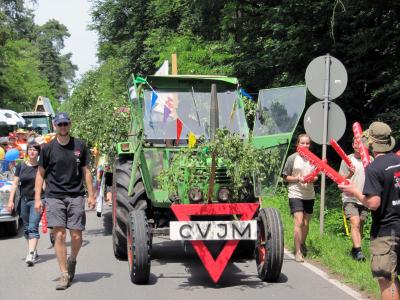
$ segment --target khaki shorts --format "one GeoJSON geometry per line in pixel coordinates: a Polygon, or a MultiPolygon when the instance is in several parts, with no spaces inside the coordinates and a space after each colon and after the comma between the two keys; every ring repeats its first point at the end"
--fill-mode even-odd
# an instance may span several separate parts
{"type": "Polygon", "coordinates": [[[350,217],[357,216],[361,217],[360,218],[360,220],[364,221],[367,219],[369,211],[365,206],[357,204],[358,203],[349,202],[345,202],[343,205],[344,212],[347,219],[350,219],[350,217]]]}
{"type": "Polygon", "coordinates": [[[51,228],[55,227],[59,227],[81,231],[85,230],[86,219],[85,210],[85,198],[81,196],[75,197],[67,197],[63,199],[53,198],[46,198],[46,210],[48,227],[51,228]]]}
{"type": "Polygon", "coordinates": [[[371,259],[371,268],[372,274],[374,278],[384,278],[388,280],[392,280],[392,276],[397,277],[398,275],[398,269],[397,271],[400,256],[399,237],[389,236],[383,237],[378,237],[370,241],[371,259]]]}

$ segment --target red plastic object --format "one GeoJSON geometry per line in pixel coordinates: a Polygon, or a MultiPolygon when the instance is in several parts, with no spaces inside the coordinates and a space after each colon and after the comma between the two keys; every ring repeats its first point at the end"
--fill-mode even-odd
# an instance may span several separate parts
{"type": "Polygon", "coordinates": [[[303,181],[306,183],[309,183],[313,181],[316,176],[320,173],[320,170],[317,168],[315,168],[314,171],[309,174],[305,176],[303,181]]]}
{"type": "Polygon", "coordinates": [[[359,151],[360,155],[364,168],[370,163],[370,156],[368,150],[362,142],[361,138],[362,136],[362,130],[361,125],[357,122],[355,122],[352,127],[355,140],[357,143],[359,147],[359,151]]]}
{"type": "Polygon", "coordinates": [[[300,155],[308,160],[312,165],[316,167],[319,171],[324,173],[336,183],[341,184],[346,182],[346,179],[339,174],[338,172],[328,165],[326,161],[325,162],[323,161],[314,154],[307,148],[303,147],[299,147],[298,146],[297,151],[300,155]]]}
{"type": "MultiPolygon", "coordinates": [[[[190,216],[197,215],[208,215],[212,216],[219,215],[241,215],[240,221],[244,221],[251,220],[260,205],[257,203],[231,203],[227,204],[174,204],[170,207],[179,221],[190,221],[190,216]]],[[[218,256],[215,260],[202,240],[195,240],[191,241],[192,245],[215,284],[218,282],[224,270],[239,242],[239,240],[228,240],[218,256]]]]}
{"type": "Polygon", "coordinates": [[[42,231],[44,234],[47,233],[48,227],[47,228],[47,223],[46,208],[44,207],[41,219],[42,225],[42,231]]]}
{"type": "Polygon", "coordinates": [[[351,161],[344,151],[337,142],[333,139],[331,139],[330,142],[330,144],[335,150],[342,159],[351,170],[354,170],[354,167],[351,161]]]}

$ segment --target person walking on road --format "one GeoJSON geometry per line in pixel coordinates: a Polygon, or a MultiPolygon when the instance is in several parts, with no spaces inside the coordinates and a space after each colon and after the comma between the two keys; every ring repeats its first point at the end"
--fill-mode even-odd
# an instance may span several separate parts
{"type": "MultiPolygon", "coordinates": [[[[344,213],[347,219],[350,220],[351,226],[351,237],[353,245],[351,252],[353,259],[360,261],[365,261],[365,257],[361,249],[362,231],[364,221],[367,219],[369,211],[362,203],[355,198],[344,193],[342,195],[344,213]]],[[[359,152],[359,146],[353,138],[352,146],[355,153],[348,155],[354,169],[350,169],[344,161],[342,160],[339,171],[339,173],[355,185],[360,191],[363,188],[365,179],[364,167],[359,152]]]]}
{"type": "Polygon", "coordinates": [[[398,263],[400,256],[400,157],[391,152],[395,145],[395,141],[391,134],[391,129],[387,124],[380,122],[374,122],[369,126],[368,133],[368,143],[376,159],[365,168],[365,183],[362,191],[354,183],[346,184],[342,184],[338,186],[343,192],[357,199],[365,206],[371,210],[372,217],[370,250],[371,252],[371,269],[373,277],[378,279],[381,292],[381,300],[390,299],[394,300],[399,299],[398,263]]]}
{"type": "Polygon", "coordinates": [[[44,146],[40,155],[38,172],[36,177],[35,202],[35,209],[38,211],[42,210],[41,191],[38,187],[42,186],[45,179],[46,183],[46,210],[48,227],[53,228],[53,232],[55,237],[55,251],[61,274],[60,280],[56,286],[56,290],[64,290],[68,288],[74,277],[78,254],[82,244],[82,232],[85,228],[86,221],[85,208],[85,191],[84,184],[85,182],[88,195],[88,204],[89,208],[94,209],[96,205],[92,183],[92,177],[89,167],[89,155],[87,147],[83,141],[70,136],[71,122],[67,113],[62,112],[56,115],[54,119],[54,123],[57,133],[56,138],[44,146]],[[66,235],[66,229],[69,229],[71,240],[71,250],[70,255],[67,260],[66,235]]]}
{"type": "MultiPolygon", "coordinates": [[[[305,182],[304,177],[313,172],[313,168],[310,163],[296,152],[288,157],[282,173],[284,181],[288,183],[288,194],[290,209],[294,219],[294,235],[295,257],[296,262],[304,262],[304,257],[307,251],[306,244],[306,240],[309,229],[309,223],[312,215],[315,198],[314,183],[317,179],[317,176],[310,182],[305,182]]],[[[311,143],[310,137],[306,134],[299,134],[297,141],[297,146],[309,148],[311,143]]]]}
{"type": "Polygon", "coordinates": [[[35,184],[35,180],[38,167],[38,157],[40,153],[40,147],[37,143],[33,142],[28,144],[27,149],[29,159],[21,163],[16,166],[12,187],[9,198],[8,205],[8,210],[11,211],[15,209],[14,204],[14,198],[19,185],[20,191],[21,215],[24,227],[24,235],[28,242],[28,253],[25,261],[28,266],[33,266],[38,258],[37,249],[38,241],[40,237],[39,230],[39,223],[42,215],[34,210],[35,184]]]}

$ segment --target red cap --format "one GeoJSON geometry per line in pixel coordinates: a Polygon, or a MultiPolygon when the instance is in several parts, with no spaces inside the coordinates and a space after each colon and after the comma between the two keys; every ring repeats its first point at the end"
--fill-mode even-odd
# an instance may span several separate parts
{"type": "Polygon", "coordinates": [[[9,138],[16,138],[16,135],[12,132],[9,133],[9,138]]]}

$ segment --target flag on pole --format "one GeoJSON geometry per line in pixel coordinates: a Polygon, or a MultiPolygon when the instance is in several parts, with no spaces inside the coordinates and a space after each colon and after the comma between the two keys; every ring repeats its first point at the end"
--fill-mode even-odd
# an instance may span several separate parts
{"type": "Polygon", "coordinates": [[[189,134],[188,146],[189,148],[193,148],[195,145],[197,140],[195,135],[190,131],[189,134]]]}

